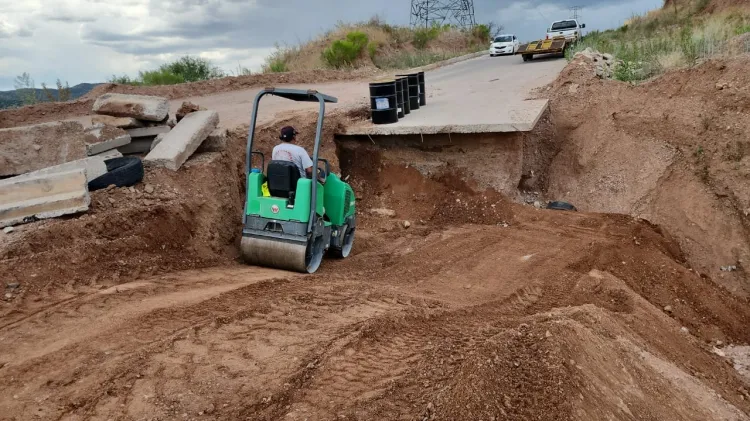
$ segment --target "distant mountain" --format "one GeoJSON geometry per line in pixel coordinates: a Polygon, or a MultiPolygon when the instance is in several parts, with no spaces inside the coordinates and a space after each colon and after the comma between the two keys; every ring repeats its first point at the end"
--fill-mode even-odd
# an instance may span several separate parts
{"type": "MultiPolygon", "coordinates": [[[[0,91],[0,109],[19,107],[23,105],[23,104],[16,90],[12,90],[10,91],[0,91]]],[[[83,83],[70,87],[71,95],[71,100],[76,99],[86,94],[99,84],[83,83]]],[[[43,89],[36,89],[36,98],[41,102],[47,101],[47,95],[45,94],[43,89]]],[[[58,97],[57,89],[48,89],[54,98],[58,97]]]]}

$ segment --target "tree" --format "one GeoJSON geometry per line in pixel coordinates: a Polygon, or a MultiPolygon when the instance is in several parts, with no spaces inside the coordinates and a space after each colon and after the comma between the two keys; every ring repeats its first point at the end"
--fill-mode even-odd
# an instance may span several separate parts
{"type": "Polygon", "coordinates": [[[16,90],[19,98],[24,105],[28,105],[35,104],[37,101],[36,91],[35,87],[35,83],[30,74],[25,72],[17,77],[14,82],[14,87],[16,90]]]}
{"type": "Polygon", "coordinates": [[[56,93],[56,99],[52,91],[46,86],[46,82],[41,84],[45,97],[48,102],[64,102],[69,101],[71,97],[70,88],[67,81],[63,87],[61,80],[57,78],[56,84],[57,88],[56,93]]]}
{"type": "Polygon", "coordinates": [[[504,26],[493,21],[489,21],[486,25],[489,29],[491,38],[494,38],[499,35],[504,31],[504,26]]]}
{"type": "Polygon", "coordinates": [[[63,86],[60,80],[61,79],[57,79],[56,83],[58,91],[58,101],[65,102],[70,100],[71,98],[71,91],[68,83],[66,80],[64,88],[63,86]]]}

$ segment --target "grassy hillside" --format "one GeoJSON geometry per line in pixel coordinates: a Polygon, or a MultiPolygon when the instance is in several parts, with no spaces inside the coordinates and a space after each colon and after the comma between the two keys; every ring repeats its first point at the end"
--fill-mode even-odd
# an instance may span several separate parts
{"type": "Polygon", "coordinates": [[[693,66],[705,59],[719,55],[734,55],[750,52],[750,3],[745,1],[727,0],[668,0],[662,9],[652,11],[643,16],[635,16],[619,29],[601,32],[594,31],[586,35],[571,53],[570,57],[577,52],[590,47],[601,52],[613,54],[617,59],[623,61],[615,68],[615,78],[625,81],[638,81],[650,78],[670,69],[693,66]]]}
{"type": "Polygon", "coordinates": [[[447,25],[428,28],[415,28],[390,25],[375,17],[367,22],[352,24],[340,24],[335,28],[316,39],[301,45],[289,47],[279,47],[266,61],[264,72],[279,72],[334,68],[349,68],[372,67],[383,69],[401,69],[421,66],[487,48],[491,32],[495,29],[490,25],[479,25],[472,30],[463,30],[447,25]]]}
{"type": "MultiPolygon", "coordinates": [[[[24,105],[18,90],[12,90],[10,91],[0,91],[0,109],[19,107],[24,105]]],[[[70,88],[70,99],[76,99],[86,94],[99,84],[81,83],[70,88]]],[[[35,89],[35,96],[38,102],[46,102],[48,98],[43,89],[35,89]]],[[[56,98],[58,97],[58,89],[48,89],[49,93],[56,98]]]]}

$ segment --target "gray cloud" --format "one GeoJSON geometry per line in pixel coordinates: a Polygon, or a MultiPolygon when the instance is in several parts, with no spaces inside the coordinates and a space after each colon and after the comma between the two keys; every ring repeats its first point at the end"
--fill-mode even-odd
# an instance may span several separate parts
{"type": "MultiPolygon", "coordinates": [[[[103,46],[109,46],[117,51],[130,54],[154,54],[167,52],[176,46],[193,51],[201,50],[209,46],[216,48],[247,48],[268,47],[276,43],[291,44],[308,40],[333,26],[339,21],[351,22],[367,19],[377,13],[394,24],[408,24],[410,8],[408,0],[383,0],[359,4],[352,8],[350,0],[259,0],[253,1],[233,0],[148,0],[152,19],[163,19],[163,24],[134,33],[124,33],[100,27],[103,23],[84,24],[82,34],[83,40],[103,46]]],[[[542,33],[549,22],[538,23],[541,8],[567,13],[567,8],[573,5],[583,6],[583,15],[592,10],[601,10],[606,7],[621,4],[618,0],[524,0],[525,16],[509,16],[503,12],[510,4],[500,4],[493,0],[475,0],[477,22],[495,21],[510,29],[518,25],[517,32],[542,33]],[[520,28],[519,21],[533,22],[541,28],[520,28]]],[[[555,12],[554,16],[544,17],[542,20],[568,17],[555,12]]],[[[641,0],[658,4],[660,0],[641,0]]]]}

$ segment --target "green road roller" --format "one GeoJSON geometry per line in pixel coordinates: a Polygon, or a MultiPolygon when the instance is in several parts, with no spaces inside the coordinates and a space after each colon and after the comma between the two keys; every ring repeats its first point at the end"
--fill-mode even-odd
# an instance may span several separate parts
{"type": "Polygon", "coordinates": [[[337,103],[336,98],[311,90],[265,88],[255,96],[247,143],[245,173],[247,182],[246,199],[244,206],[241,251],[242,258],[250,264],[313,274],[319,267],[325,254],[344,259],[351,253],[356,226],[355,196],[351,187],[330,171],[329,162],[319,156],[326,103],[337,103]],[[252,150],[260,101],[266,94],[295,101],[319,102],[319,109],[312,161],[314,168],[312,179],[301,176],[298,167],[291,161],[270,160],[266,169],[264,153],[252,150]],[[260,167],[253,167],[253,157],[260,161],[260,167]]]}

